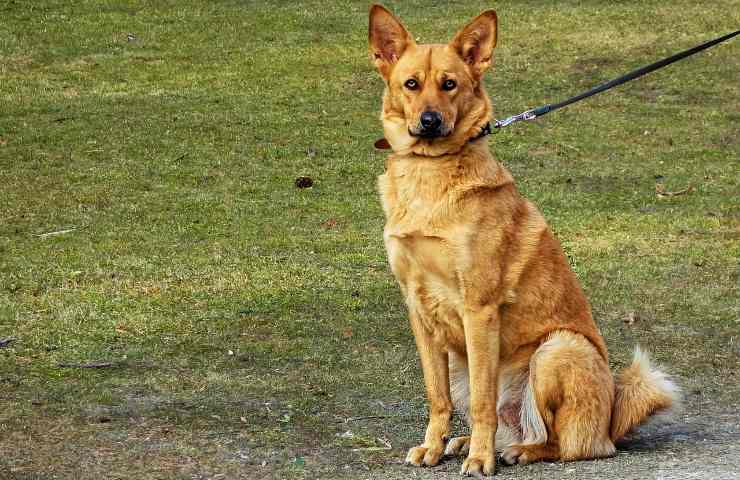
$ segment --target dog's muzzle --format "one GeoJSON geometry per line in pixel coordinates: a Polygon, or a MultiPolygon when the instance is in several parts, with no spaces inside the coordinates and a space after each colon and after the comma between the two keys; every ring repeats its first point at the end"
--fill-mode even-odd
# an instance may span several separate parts
{"type": "Polygon", "coordinates": [[[445,128],[441,113],[434,111],[426,111],[421,113],[418,125],[414,128],[409,128],[409,133],[413,136],[425,138],[435,138],[449,135],[449,130],[445,128]]]}

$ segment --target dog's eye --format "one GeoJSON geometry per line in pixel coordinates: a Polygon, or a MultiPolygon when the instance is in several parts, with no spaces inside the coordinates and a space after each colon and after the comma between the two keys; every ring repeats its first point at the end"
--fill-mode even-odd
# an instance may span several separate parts
{"type": "Polygon", "coordinates": [[[417,81],[413,79],[408,79],[404,84],[405,87],[410,90],[414,90],[418,88],[418,83],[417,81]]]}
{"type": "Polygon", "coordinates": [[[453,80],[449,79],[444,82],[442,86],[443,90],[449,91],[454,89],[455,87],[456,89],[457,83],[453,80]]]}

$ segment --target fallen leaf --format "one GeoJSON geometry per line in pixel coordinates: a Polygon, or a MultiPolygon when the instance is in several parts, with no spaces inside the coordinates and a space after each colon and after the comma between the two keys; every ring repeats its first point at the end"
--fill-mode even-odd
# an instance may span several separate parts
{"type": "Polygon", "coordinates": [[[330,229],[335,227],[338,223],[336,219],[334,218],[330,218],[321,224],[322,228],[326,229],[330,229]]]}

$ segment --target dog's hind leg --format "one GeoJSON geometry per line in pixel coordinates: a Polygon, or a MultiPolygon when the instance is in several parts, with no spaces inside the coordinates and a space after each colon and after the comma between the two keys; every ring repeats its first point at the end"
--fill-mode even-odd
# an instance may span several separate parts
{"type": "Polygon", "coordinates": [[[455,410],[464,415],[467,422],[469,423],[469,412],[470,390],[467,360],[465,356],[451,349],[448,353],[448,364],[450,388],[451,399],[455,410]]]}
{"type": "MultiPolygon", "coordinates": [[[[448,354],[450,390],[454,409],[465,416],[466,423],[470,424],[469,411],[470,390],[469,385],[468,364],[465,356],[451,350],[448,354]]],[[[452,456],[468,454],[470,443],[470,436],[461,436],[450,439],[445,448],[445,455],[452,456]]]]}
{"type": "Polygon", "coordinates": [[[530,463],[542,460],[573,460],[613,456],[615,449],[609,433],[615,388],[613,379],[606,362],[591,343],[584,336],[568,331],[556,331],[537,350],[531,359],[529,381],[525,389],[521,420],[524,440],[504,450],[503,459],[506,463],[530,463]]]}
{"type": "MultiPolygon", "coordinates": [[[[528,360],[534,349],[525,348],[518,352],[501,367],[498,382],[498,402],[497,409],[499,422],[496,434],[496,448],[503,448],[521,442],[520,413],[524,388],[528,378],[528,360]]],[[[466,422],[470,425],[469,410],[469,386],[468,365],[465,356],[450,350],[449,359],[450,391],[455,410],[465,416],[466,422]]],[[[469,435],[453,438],[449,441],[445,450],[445,455],[451,456],[468,454],[470,439],[469,435]]]]}

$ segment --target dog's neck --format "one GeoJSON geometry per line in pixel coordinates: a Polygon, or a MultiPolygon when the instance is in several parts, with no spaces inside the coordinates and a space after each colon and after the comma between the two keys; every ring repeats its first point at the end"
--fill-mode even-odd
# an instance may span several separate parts
{"type": "Polygon", "coordinates": [[[428,166],[435,165],[442,169],[453,168],[451,164],[458,165],[471,163],[468,167],[474,164],[497,163],[487,143],[481,139],[466,142],[458,148],[450,152],[437,155],[430,155],[423,153],[417,153],[412,151],[404,152],[394,151],[386,157],[386,166],[390,162],[406,162],[410,161],[419,163],[428,166]]]}
{"type": "Polygon", "coordinates": [[[456,198],[468,191],[477,188],[495,189],[514,184],[513,178],[506,168],[495,160],[486,142],[475,141],[466,144],[457,152],[434,157],[425,155],[392,153],[385,158],[385,173],[380,176],[381,194],[385,197],[389,194],[396,199],[385,206],[387,215],[390,211],[391,205],[401,205],[413,203],[414,199],[428,200],[434,203],[442,199],[448,205],[450,198],[456,198]]]}
{"type": "MultiPolygon", "coordinates": [[[[481,140],[467,143],[457,152],[435,156],[421,155],[413,153],[404,153],[393,152],[385,158],[385,173],[393,177],[400,175],[406,179],[408,172],[413,171],[418,173],[408,176],[408,181],[415,179],[424,183],[439,185],[461,184],[497,185],[503,182],[506,183],[513,180],[505,167],[497,162],[486,142],[481,140]]],[[[397,179],[402,183],[407,180],[397,179]]]]}

